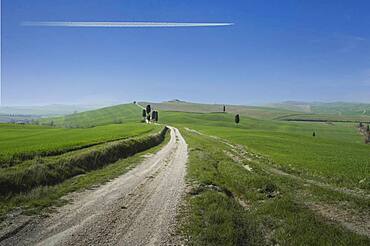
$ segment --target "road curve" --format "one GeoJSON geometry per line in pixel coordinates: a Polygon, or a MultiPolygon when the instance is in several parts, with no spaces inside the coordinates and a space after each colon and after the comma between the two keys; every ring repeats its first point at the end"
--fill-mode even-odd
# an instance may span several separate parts
{"type": "Polygon", "coordinates": [[[34,220],[14,235],[1,242],[0,245],[157,245],[176,244],[176,240],[173,236],[176,222],[176,215],[185,187],[184,177],[186,172],[187,152],[187,144],[177,129],[170,127],[171,138],[168,144],[155,154],[148,157],[139,165],[125,174],[104,185],[92,190],[72,194],[68,197],[74,201],[60,208],[48,218],[34,220]]]}

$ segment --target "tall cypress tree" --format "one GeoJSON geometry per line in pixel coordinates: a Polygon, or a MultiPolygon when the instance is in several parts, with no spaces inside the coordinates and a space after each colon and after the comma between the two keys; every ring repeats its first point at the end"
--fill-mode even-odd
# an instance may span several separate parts
{"type": "Polygon", "coordinates": [[[238,124],[239,124],[240,120],[240,117],[238,113],[236,116],[235,114],[235,123],[238,124]]]}
{"type": "Polygon", "coordinates": [[[148,106],[147,104],[146,109],[147,114],[150,114],[151,110],[151,106],[149,104],[148,106]]]}
{"type": "Polygon", "coordinates": [[[142,111],[142,116],[145,120],[147,113],[146,115],[146,110],[144,108],[142,111]]]}

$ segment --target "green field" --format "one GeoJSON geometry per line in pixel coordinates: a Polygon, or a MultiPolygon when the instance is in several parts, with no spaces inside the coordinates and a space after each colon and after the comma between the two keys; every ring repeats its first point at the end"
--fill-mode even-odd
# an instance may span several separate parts
{"type": "Polygon", "coordinates": [[[64,152],[89,146],[109,141],[136,136],[153,132],[158,131],[160,127],[152,125],[145,125],[138,123],[131,123],[127,124],[116,124],[101,126],[90,128],[71,129],[63,128],[55,128],[42,126],[30,125],[4,124],[0,124],[0,165],[8,165],[15,161],[20,160],[28,159],[38,155],[51,155],[64,153],[64,152]]]}
{"type": "Polygon", "coordinates": [[[294,122],[287,122],[264,120],[259,120],[242,116],[240,126],[235,126],[233,115],[220,113],[206,114],[201,114],[170,112],[162,113],[162,120],[167,123],[192,128],[206,134],[216,136],[227,139],[235,143],[242,144],[251,150],[270,158],[278,165],[287,170],[298,173],[315,177],[341,186],[356,187],[370,189],[370,182],[369,178],[370,168],[370,159],[369,157],[370,145],[365,145],[364,140],[356,128],[356,124],[346,123],[340,123],[328,124],[324,123],[294,122]],[[314,130],[317,137],[311,137],[314,130]]]}
{"type": "MultiPolygon", "coordinates": [[[[83,163],[81,157],[88,157],[92,154],[102,154],[102,151],[108,150],[120,143],[122,143],[131,148],[132,143],[139,143],[151,136],[146,136],[117,141],[110,144],[104,144],[76,151],[69,152],[62,155],[40,159],[42,166],[37,167],[33,175],[32,172],[32,167],[25,167],[21,165],[17,165],[10,174],[14,176],[20,171],[24,170],[28,175],[32,174],[32,179],[28,179],[29,181],[48,178],[47,169],[42,169],[50,164],[51,177],[55,178],[60,170],[61,178],[66,177],[53,185],[49,183],[48,185],[39,185],[28,191],[4,196],[0,195],[0,222],[5,218],[7,214],[15,209],[21,209],[24,214],[37,214],[42,213],[54,206],[61,206],[69,201],[62,198],[69,193],[75,191],[80,191],[109,181],[116,177],[125,173],[140,163],[144,158],[145,154],[153,153],[158,150],[166,144],[169,138],[167,137],[162,143],[155,147],[143,151],[139,154],[120,159],[111,163],[107,162],[108,157],[102,164],[100,168],[92,169],[90,161],[83,163]],[[67,170],[66,170],[71,158],[76,158],[80,159],[77,165],[73,165],[67,170]],[[68,179],[65,174],[73,174],[72,171],[77,171],[77,176],[68,179]],[[63,164],[63,160],[66,165],[58,170],[55,165],[63,164]],[[83,164],[87,164],[85,170],[81,168],[83,164]]],[[[18,177],[8,180],[16,183],[28,180],[26,179],[18,177]]],[[[11,167],[0,173],[0,184],[7,172],[13,168],[11,167]]],[[[120,146],[121,155],[125,153],[120,146]]],[[[151,146],[142,145],[145,149],[151,146]]],[[[30,160],[28,164],[33,164],[30,160]]],[[[0,185],[0,190],[4,187],[0,185]]]]}
{"type": "MultiPolygon", "coordinates": [[[[160,122],[180,126],[186,126],[200,131],[206,134],[218,136],[243,145],[255,152],[270,158],[275,164],[284,169],[301,175],[305,175],[337,185],[345,187],[369,189],[370,160],[369,156],[370,146],[364,144],[364,139],[358,131],[356,123],[344,123],[336,122],[332,123],[310,122],[289,122],[272,119],[287,116],[292,111],[267,108],[236,106],[226,105],[227,112],[232,111],[232,113],[221,113],[222,105],[197,104],[178,101],[172,101],[163,103],[150,103],[153,108],[160,110],[160,122]],[[234,113],[241,113],[241,123],[237,128],[233,121],[234,113]],[[312,132],[316,132],[316,137],[312,137],[312,132]],[[219,113],[209,113],[215,111],[219,113]],[[185,111],[196,112],[189,113],[185,111]]],[[[87,112],[57,119],[65,123],[67,118],[70,125],[81,125],[111,123],[122,117],[129,122],[136,120],[142,111],[137,105],[127,104],[87,112]]],[[[149,103],[139,103],[144,106],[149,103]]],[[[335,114],[330,116],[335,120],[335,114]]],[[[306,116],[309,120],[310,113],[306,116]]]]}
{"type": "MultiPolygon", "coordinates": [[[[146,151],[160,144],[164,140],[165,134],[164,127],[159,125],[138,123],[127,123],[125,124],[110,124],[87,128],[62,128],[36,125],[0,124],[0,154],[1,158],[0,173],[0,221],[6,213],[17,207],[22,207],[26,213],[31,212],[35,209],[39,212],[41,208],[48,207],[59,202],[59,198],[66,193],[83,187],[88,188],[88,184],[98,184],[118,174],[118,172],[111,173],[112,168],[106,167],[112,165],[116,166],[115,171],[118,167],[120,173],[126,172],[128,167],[135,163],[120,161],[140,152],[146,151]],[[76,186],[76,176],[86,175],[83,182],[76,186]],[[124,168],[114,165],[119,161],[125,163],[124,168]]],[[[140,122],[140,115],[136,116],[140,122]]],[[[136,156],[135,160],[141,159],[136,156]]]]}
{"type": "MultiPolygon", "coordinates": [[[[364,222],[369,218],[370,166],[370,145],[366,145],[356,122],[336,122],[345,117],[363,117],[355,114],[342,116],[318,114],[320,118],[331,117],[329,122],[309,122],[285,121],[293,115],[303,115],[309,120],[315,120],[316,114],[293,114],[291,110],[227,105],[227,113],[222,113],[222,105],[197,104],[173,101],[164,103],[150,103],[154,109],[159,110],[160,123],[178,127],[189,146],[189,158],[187,179],[192,189],[187,196],[186,210],[182,223],[182,231],[190,240],[190,245],[275,245],[369,245],[369,239],[363,235],[364,222]],[[234,124],[234,116],[238,112],[242,117],[239,125],[234,124]],[[350,229],[344,226],[350,224],[350,229]]],[[[163,126],[134,123],[141,120],[141,108],[137,105],[127,104],[50,119],[44,119],[39,123],[55,126],[19,125],[3,124],[0,128],[0,151],[7,158],[24,153],[44,153],[63,150],[67,151],[99,143],[103,144],[42,159],[51,167],[68,161],[64,167],[73,170],[74,164],[69,168],[70,156],[76,155],[76,161],[85,153],[105,152],[108,141],[158,132],[163,126]]],[[[0,206],[3,215],[17,204],[29,204],[33,208],[47,207],[58,202],[61,194],[75,190],[70,178],[61,183],[45,188],[37,188],[28,195],[17,195],[6,199],[0,206]],[[58,196],[51,195],[56,189],[58,196]]],[[[87,188],[91,185],[123,172],[118,162],[113,164],[86,171],[86,182],[78,186],[87,188]],[[121,171],[111,172],[115,167],[121,171]]],[[[38,170],[38,159],[33,159],[8,168],[2,179],[10,183],[19,178],[6,179],[6,175],[24,175],[29,165],[38,170]]],[[[73,175],[79,174],[76,168],[73,175]]],[[[148,103],[139,103],[144,106],[148,103]]]]}
{"type": "Polygon", "coordinates": [[[364,140],[357,127],[359,123],[291,122],[273,120],[269,117],[260,117],[263,113],[249,117],[241,113],[241,122],[237,127],[234,122],[234,114],[222,113],[203,113],[207,110],[185,112],[183,105],[177,111],[176,102],[172,102],[170,111],[161,111],[161,122],[179,127],[189,146],[190,150],[188,168],[188,179],[192,184],[193,189],[188,197],[188,204],[190,208],[184,221],[184,231],[191,239],[191,245],[264,245],[268,244],[295,245],[367,245],[370,239],[360,235],[366,227],[361,220],[369,218],[369,202],[368,197],[370,189],[370,145],[364,144],[364,140]],[[224,139],[235,146],[243,146],[250,155],[245,156],[239,148],[234,149],[224,143],[224,139]],[[347,224],[358,224],[349,230],[342,225],[347,224]],[[237,158],[232,160],[227,153],[233,153],[237,158]],[[256,157],[255,153],[262,155],[262,159],[256,157]],[[253,170],[246,169],[245,164],[253,170]],[[311,136],[314,131],[316,136],[311,136]]]}
{"type": "Polygon", "coordinates": [[[235,145],[225,144],[224,140],[206,136],[185,128],[180,128],[190,148],[188,167],[188,182],[192,184],[192,189],[187,197],[189,209],[184,213],[183,230],[190,239],[190,245],[366,245],[370,244],[370,239],[360,234],[364,232],[363,218],[368,218],[369,200],[363,197],[354,196],[313,185],[308,181],[280,175],[270,172],[271,164],[246,152],[242,148],[235,145]],[[358,224],[350,229],[344,227],[345,222],[349,225],[358,224]],[[325,207],[334,213],[322,211],[325,207]]]}

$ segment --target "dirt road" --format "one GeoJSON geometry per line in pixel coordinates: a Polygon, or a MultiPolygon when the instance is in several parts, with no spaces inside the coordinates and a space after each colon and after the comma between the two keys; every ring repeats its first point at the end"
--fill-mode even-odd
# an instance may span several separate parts
{"type": "Polygon", "coordinates": [[[171,138],[168,144],[154,155],[150,156],[134,169],[114,180],[94,190],[89,190],[79,193],[75,193],[69,196],[74,202],[58,209],[57,213],[53,213],[48,218],[34,220],[14,235],[1,242],[0,245],[158,245],[175,244],[177,239],[173,237],[176,221],[176,213],[185,188],[184,176],[186,171],[187,151],[187,144],[177,129],[171,128],[171,138]]]}

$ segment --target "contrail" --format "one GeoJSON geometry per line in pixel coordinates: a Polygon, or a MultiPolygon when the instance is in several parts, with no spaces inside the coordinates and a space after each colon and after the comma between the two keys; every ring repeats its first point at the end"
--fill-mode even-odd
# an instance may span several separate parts
{"type": "Polygon", "coordinates": [[[67,22],[57,21],[27,21],[20,24],[26,26],[52,27],[119,27],[123,28],[144,27],[209,27],[230,26],[235,24],[233,23],[192,23],[170,22],[77,22],[71,21],[67,22]]]}

